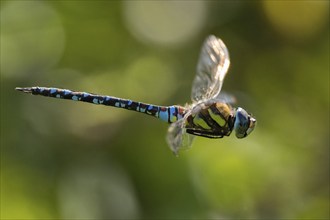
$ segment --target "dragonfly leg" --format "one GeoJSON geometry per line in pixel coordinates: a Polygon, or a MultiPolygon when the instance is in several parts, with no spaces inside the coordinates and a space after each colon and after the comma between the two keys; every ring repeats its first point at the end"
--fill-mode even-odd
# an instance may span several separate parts
{"type": "Polygon", "coordinates": [[[209,131],[199,130],[187,128],[186,131],[188,133],[193,135],[200,136],[208,138],[222,138],[223,136],[223,134],[216,134],[215,132],[209,131]]]}

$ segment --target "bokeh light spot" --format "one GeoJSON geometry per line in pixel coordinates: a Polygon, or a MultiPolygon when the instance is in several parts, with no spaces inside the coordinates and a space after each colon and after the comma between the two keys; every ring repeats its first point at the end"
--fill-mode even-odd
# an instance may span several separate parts
{"type": "Polygon", "coordinates": [[[1,45],[0,49],[1,55],[1,74],[8,76],[19,76],[31,72],[39,72],[55,65],[59,60],[63,52],[65,40],[64,31],[59,17],[55,10],[42,1],[11,1],[4,5],[1,10],[1,45]]]}
{"type": "Polygon", "coordinates": [[[85,162],[72,165],[72,168],[67,170],[60,183],[59,188],[58,195],[60,203],[60,211],[63,218],[68,219],[101,219],[107,216],[107,219],[134,219],[139,217],[139,211],[138,202],[131,181],[123,169],[115,164],[109,164],[101,159],[97,161],[89,158],[87,164],[85,162]]]}
{"type": "Polygon", "coordinates": [[[329,1],[263,1],[264,10],[270,21],[277,30],[283,35],[289,38],[296,39],[300,39],[304,40],[309,38],[316,34],[325,24],[329,20],[328,16],[329,10],[329,1]]]}
{"type": "Polygon", "coordinates": [[[125,1],[123,5],[124,18],[125,18],[128,29],[135,37],[144,42],[153,43],[163,45],[172,45],[181,43],[200,31],[206,20],[207,4],[202,1],[133,1],[125,1]]]}

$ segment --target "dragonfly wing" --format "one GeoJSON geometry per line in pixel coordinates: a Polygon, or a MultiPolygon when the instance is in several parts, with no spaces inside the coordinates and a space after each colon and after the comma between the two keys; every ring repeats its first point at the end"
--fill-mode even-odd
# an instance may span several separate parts
{"type": "Polygon", "coordinates": [[[237,100],[235,96],[229,93],[225,92],[222,91],[216,98],[216,100],[218,100],[228,104],[233,104],[237,103],[237,100]]]}
{"type": "Polygon", "coordinates": [[[167,139],[166,137],[169,146],[175,155],[178,155],[178,151],[182,149],[185,149],[190,148],[191,145],[194,138],[195,137],[187,133],[186,132],[184,127],[186,118],[184,118],[179,120],[178,121],[171,124],[168,130],[167,137],[167,139]]]}
{"type": "Polygon", "coordinates": [[[227,73],[230,64],[230,60],[228,51],[225,45],[222,40],[212,35],[210,35],[205,41],[202,47],[197,67],[197,73],[193,82],[192,92],[191,96],[193,101],[197,102],[201,100],[215,98],[220,92],[225,76],[227,73]]]}

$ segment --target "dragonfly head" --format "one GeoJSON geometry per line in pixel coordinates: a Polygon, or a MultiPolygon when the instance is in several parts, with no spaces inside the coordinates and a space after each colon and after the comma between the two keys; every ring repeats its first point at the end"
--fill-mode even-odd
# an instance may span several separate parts
{"type": "Polygon", "coordinates": [[[239,107],[236,111],[235,115],[235,119],[234,128],[236,135],[237,138],[243,138],[250,134],[253,130],[256,124],[256,119],[254,118],[243,109],[239,107]]]}

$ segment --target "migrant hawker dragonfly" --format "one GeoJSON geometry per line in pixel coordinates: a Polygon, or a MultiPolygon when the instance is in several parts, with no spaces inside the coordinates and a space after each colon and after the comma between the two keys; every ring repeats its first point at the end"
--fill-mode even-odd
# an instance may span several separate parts
{"type": "Polygon", "coordinates": [[[192,104],[184,106],[158,106],[110,96],[98,95],[85,92],[77,92],[65,89],[41,87],[16,88],[16,90],[35,95],[39,95],[70,100],[87,102],[95,104],[99,104],[132,110],[156,117],[170,124],[167,136],[167,142],[172,151],[177,155],[180,149],[186,148],[190,146],[195,136],[200,136],[210,138],[220,138],[230,135],[234,129],[237,138],[244,138],[252,132],[256,124],[256,119],[240,107],[234,109],[231,105],[231,100],[220,94],[223,82],[229,68],[230,62],[228,50],[222,40],[212,35],[205,40],[202,48],[197,67],[197,73],[193,82],[191,96],[192,104]]]}

